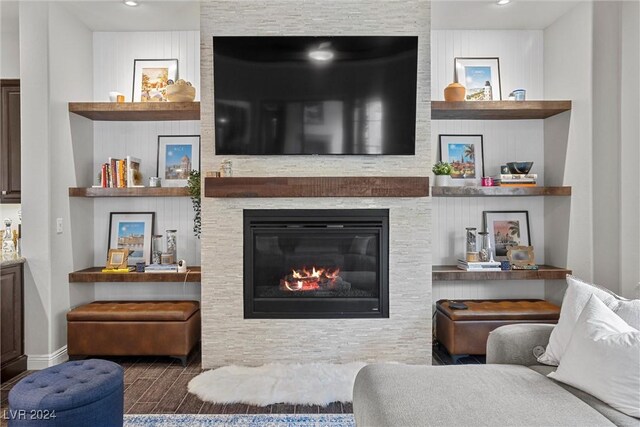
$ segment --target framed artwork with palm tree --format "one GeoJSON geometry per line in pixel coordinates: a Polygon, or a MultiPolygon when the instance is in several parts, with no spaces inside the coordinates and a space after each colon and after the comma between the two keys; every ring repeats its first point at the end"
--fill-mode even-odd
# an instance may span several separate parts
{"type": "Polygon", "coordinates": [[[439,135],[440,161],[451,163],[452,169],[451,177],[455,184],[464,185],[477,185],[484,174],[483,135],[464,135],[442,134],[439,135]]]}
{"type": "Polygon", "coordinates": [[[495,248],[496,259],[502,260],[506,260],[509,247],[516,246],[531,246],[528,211],[483,211],[484,227],[488,234],[493,248],[495,248]]]}

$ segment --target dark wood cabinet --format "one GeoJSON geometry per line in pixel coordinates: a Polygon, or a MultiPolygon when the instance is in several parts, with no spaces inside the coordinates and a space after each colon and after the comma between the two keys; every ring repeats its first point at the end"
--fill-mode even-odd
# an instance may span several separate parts
{"type": "Polygon", "coordinates": [[[0,329],[0,381],[4,382],[27,369],[27,359],[24,353],[24,340],[23,289],[23,264],[19,264],[8,267],[2,267],[0,275],[0,304],[1,308],[0,329]]]}
{"type": "Polygon", "coordinates": [[[21,144],[20,123],[20,81],[16,79],[2,79],[0,82],[0,118],[1,122],[0,143],[0,203],[21,203],[21,157],[20,148],[21,144]]]}

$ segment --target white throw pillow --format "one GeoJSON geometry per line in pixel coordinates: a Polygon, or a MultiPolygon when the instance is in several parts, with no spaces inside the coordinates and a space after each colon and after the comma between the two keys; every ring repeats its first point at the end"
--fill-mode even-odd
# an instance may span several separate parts
{"type": "Polygon", "coordinates": [[[624,413],[634,417],[640,417],[640,331],[630,326],[604,304],[597,296],[592,295],[578,319],[571,338],[557,370],[549,374],[548,377],[575,387],[588,393],[624,413]]]}
{"type": "Polygon", "coordinates": [[[544,354],[538,357],[538,362],[549,365],[555,366],[559,364],[567,346],[577,320],[589,299],[594,294],[609,308],[619,315],[623,320],[636,329],[640,329],[640,300],[626,300],[603,288],[585,282],[568,274],[567,279],[568,286],[564,296],[558,323],[552,332],[544,354]]]}

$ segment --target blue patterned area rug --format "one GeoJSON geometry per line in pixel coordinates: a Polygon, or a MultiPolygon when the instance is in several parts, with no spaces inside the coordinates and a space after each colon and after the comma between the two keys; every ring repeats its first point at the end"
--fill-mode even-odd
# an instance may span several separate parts
{"type": "Polygon", "coordinates": [[[268,414],[246,415],[172,415],[125,415],[124,421],[124,427],[175,427],[179,426],[200,427],[355,427],[355,421],[352,414],[284,414],[274,415],[268,414]]]}

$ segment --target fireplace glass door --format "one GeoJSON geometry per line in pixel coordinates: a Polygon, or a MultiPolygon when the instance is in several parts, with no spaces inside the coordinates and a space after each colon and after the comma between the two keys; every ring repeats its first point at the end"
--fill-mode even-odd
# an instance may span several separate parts
{"type": "Polygon", "coordinates": [[[245,210],[245,290],[245,318],[388,317],[388,231],[388,210],[245,210]]]}

